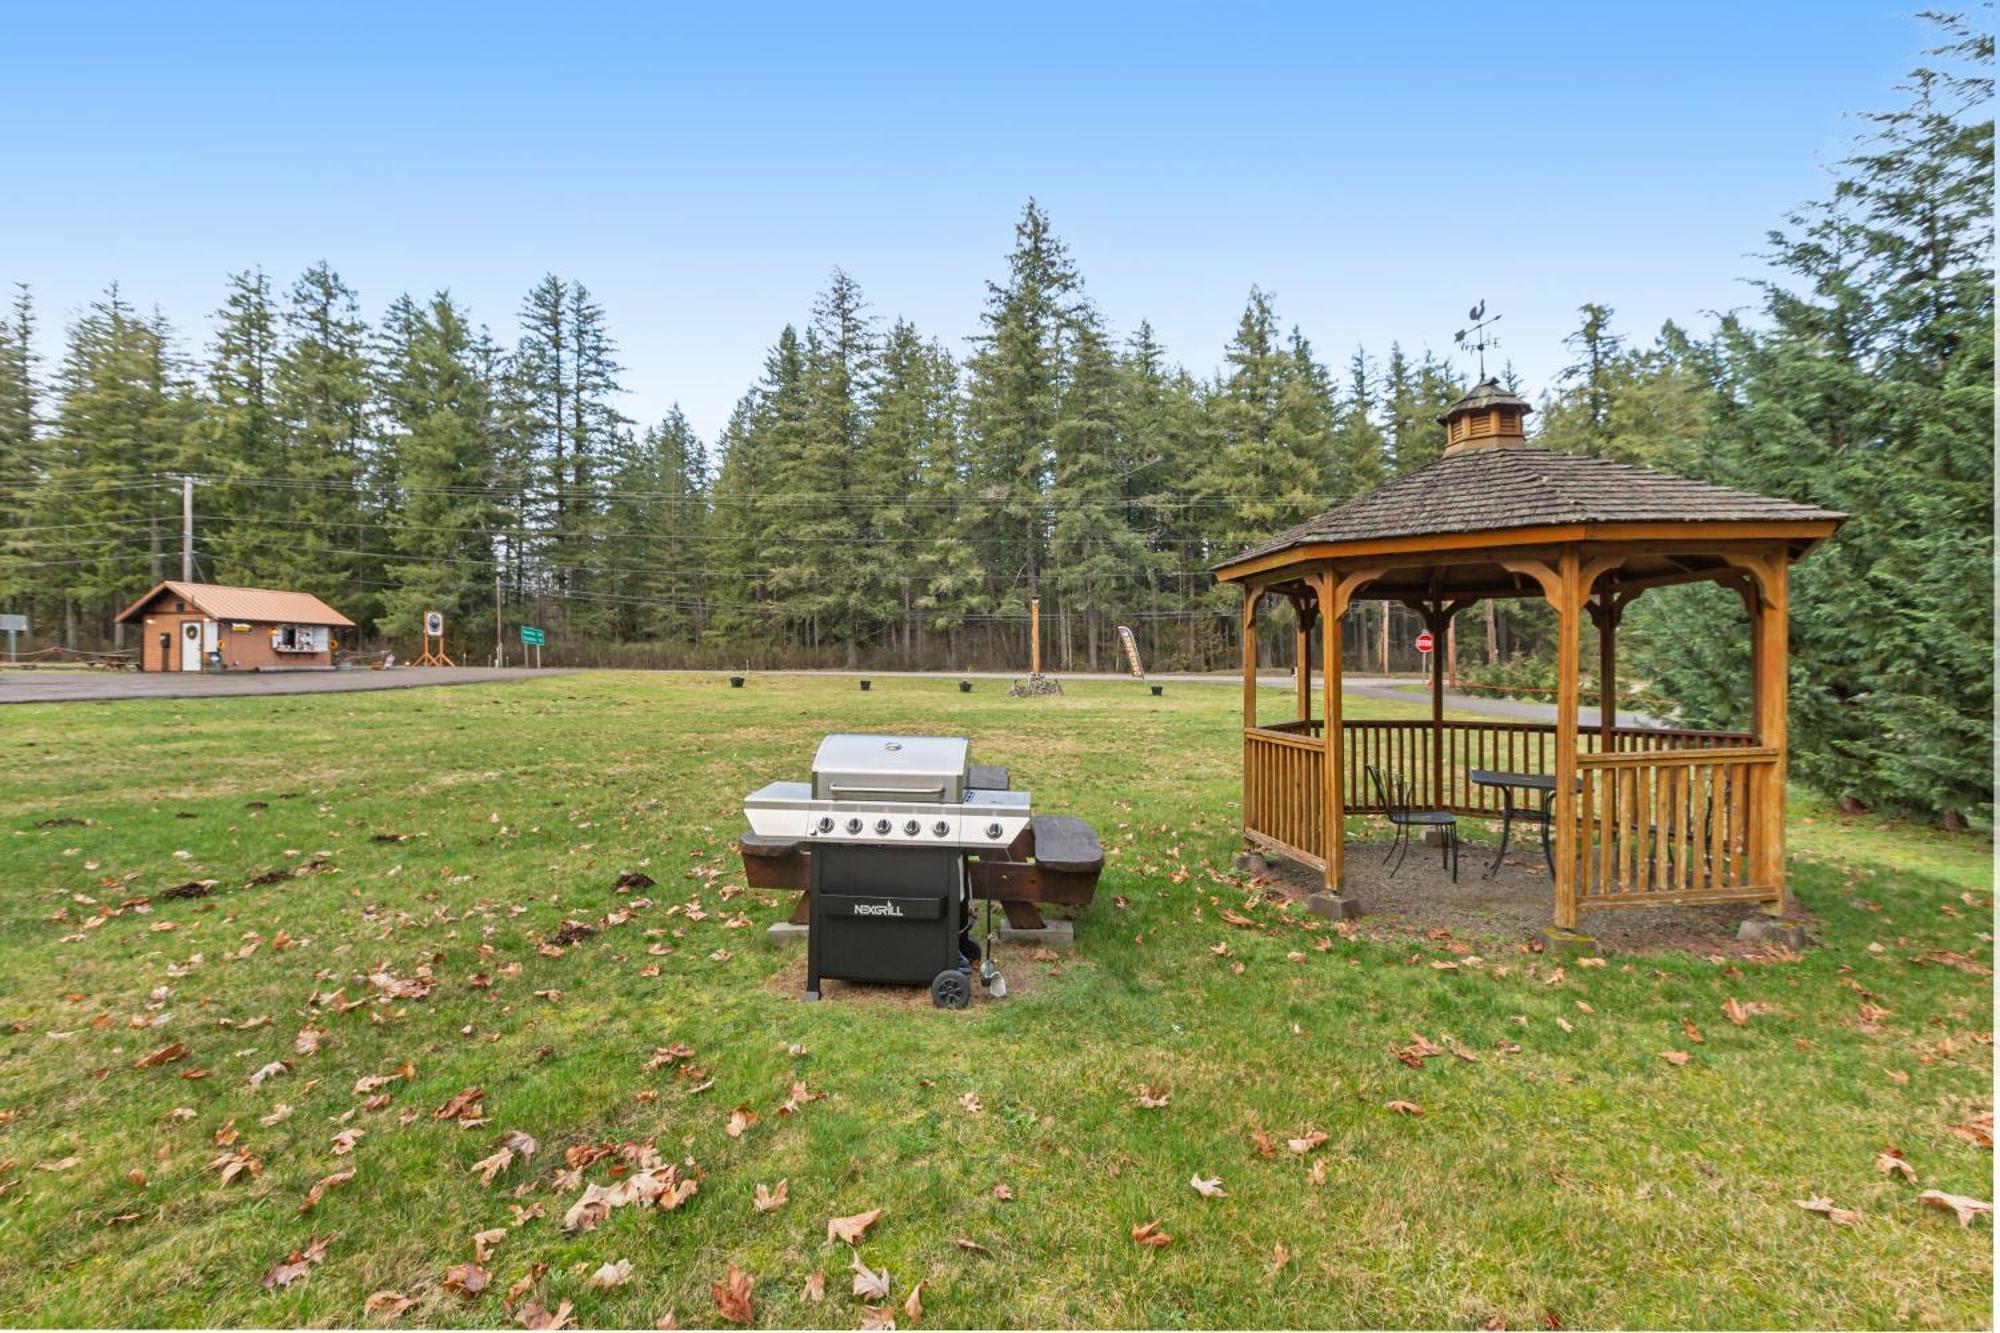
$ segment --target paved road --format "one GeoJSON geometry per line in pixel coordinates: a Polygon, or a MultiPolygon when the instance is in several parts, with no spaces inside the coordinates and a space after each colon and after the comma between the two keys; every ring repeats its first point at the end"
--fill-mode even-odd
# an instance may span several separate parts
{"type": "Polygon", "coordinates": [[[186,674],[67,670],[0,671],[0,704],[157,698],[192,698],[279,695],[376,690],[523,680],[534,677],[571,674],[559,669],[425,668],[396,667],[379,671],[365,669],[290,673],[186,674]]]}
{"type": "MultiPolygon", "coordinates": [[[[373,690],[505,681],[570,674],[571,669],[399,668],[380,671],[344,670],[334,672],[206,674],[107,672],[78,670],[0,671],[0,703],[249,696],[373,690]]],[[[1523,721],[1553,721],[1557,710],[1550,704],[1484,697],[1446,691],[1447,709],[1523,721]]],[[[1409,678],[1354,675],[1344,678],[1344,690],[1351,696],[1422,705],[1429,695],[1411,690],[1409,678]]],[[[916,678],[1022,680],[1026,673],[979,671],[961,673],[829,670],[758,673],[752,675],[811,675],[875,679],[916,678]]],[[[1239,673],[1167,673],[1148,676],[1152,683],[1238,687],[1239,673]]],[[[1130,681],[1123,673],[1049,672],[1062,681],[1130,681]]],[[[1292,689],[1292,675],[1266,673],[1259,676],[1260,687],[1275,691],[1292,689]]],[[[1641,714],[1619,713],[1620,726],[1657,725],[1641,714]]],[[[1580,709],[1580,726],[1596,726],[1597,709],[1580,709]]],[[[719,676],[721,671],[661,672],[661,674],[719,676]]]]}

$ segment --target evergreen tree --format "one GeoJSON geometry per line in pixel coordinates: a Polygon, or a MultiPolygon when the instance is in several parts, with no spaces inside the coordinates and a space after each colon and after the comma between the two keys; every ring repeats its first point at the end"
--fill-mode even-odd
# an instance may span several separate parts
{"type": "Polygon", "coordinates": [[[35,533],[25,531],[47,461],[42,455],[38,429],[39,416],[37,358],[34,346],[35,318],[31,293],[26,283],[17,283],[11,308],[0,322],[0,608],[15,614],[30,606],[38,586],[46,581],[37,566],[35,533]]]}
{"type": "Polygon", "coordinates": [[[273,374],[278,350],[278,319],[269,280],[260,270],[231,274],[223,306],[218,309],[199,416],[192,422],[185,442],[183,467],[205,479],[198,500],[204,517],[198,533],[196,578],[256,585],[265,560],[285,544],[277,525],[287,521],[287,496],[271,482],[284,474],[283,437],[274,406],[273,374]]]}
{"type": "MultiPolygon", "coordinates": [[[[1992,38],[1960,20],[1933,16],[1948,34],[1939,67],[1913,73],[1905,106],[1870,119],[1876,133],[1845,165],[1830,202],[1805,209],[1772,238],[1774,264],[1787,275],[1764,284],[1766,330],[1727,320],[1718,338],[1714,424],[1699,455],[1706,476],[1727,484],[1819,502],[1853,515],[1837,537],[1793,571],[1791,610],[1792,772],[1806,783],[1874,805],[1943,813],[1948,822],[1990,822],[1992,798],[1992,484],[1993,347],[1991,78],[1992,38]]],[[[1690,613],[1688,591],[1642,598],[1639,672],[1695,723],[1742,723],[1743,625],[1690,613]]]]}
{"type": "Polygon", "coordinates": [[[609,583],[616,600],[610,611],[612,631],[622,639],[693,641],[702,634],[706,594],[702,578],[709,488],[705,447],[676,403],[662,420],[634,440],[614,475],[607,512],[609,583]]]}
{"type": "Polygon", "coordinates": [[[1225,351],[1226,372],[1208,401],[1216,447],[1203,486],[1203,498],[1213,502],[1211,557],[1222,558],[1307,519],[1325,508],[1324,487],[1331,409],[1317,379],[1303,372],[1298,355],[1282,341],[1269,295],[1253,287],[1235,337],[1225,351]]]}
{"type": "Polygon", "coordinates": [[[1136,585],[1145,565],[1144,539],[1127,521],[1123,464],[1126,454],[1119,435],[1119,376],[1115,356],[1098,327],[1086,322],[1079,331],[1058,412],[1053,444],[1054,470],[1052,552],[1062,605],[1066,661],[1072,612],[1082,615],[1088,669],[1098,671],[1109,631],[1107,614],[1116,608],[1121,590],[1136,585]]]}

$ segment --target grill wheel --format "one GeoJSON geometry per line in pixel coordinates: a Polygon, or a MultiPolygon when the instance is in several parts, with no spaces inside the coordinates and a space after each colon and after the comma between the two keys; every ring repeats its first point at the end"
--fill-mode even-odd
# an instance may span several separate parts
{"type": "Polygon", "coordinates": [[[968,1007],[971,1001],[970,981],[966,974],[956,969],[949,969],[938,974],[930,985],[933,1002],[936,1007],[948,1009],[963,1009],[968,1007]]]}

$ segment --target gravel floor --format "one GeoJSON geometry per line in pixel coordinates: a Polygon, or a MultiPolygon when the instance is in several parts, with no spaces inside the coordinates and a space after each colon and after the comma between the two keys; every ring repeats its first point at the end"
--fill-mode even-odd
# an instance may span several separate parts
{"type": "MultiPolygon", "coordinates": [[[[1463,848],[1459,876],[1455,884],[1435,847],[1413,846],[1392,877],[1384,860],[1388,842],[1348,842],[1345,861],[1348,892],[1359,901],[1363,928],[1385,927],[1417,934],[1440,927],[1462,936],[1485,936],[1516,940],[1535,936],[1552,921],[1553,884],[1537,847],[1519,856],[1512,850],[1495,878],[1485,879],[1493,848],[1473,845],[1463,848]]],[[[1582,913],[1580,929],[1610,951],[1633,952],[1680,950],[1702,954],[1754,955],[1764,946],[1736,940],[1737,926],[1757,910],[1747,904],[1625,909],[1582,913]]],[[[1273,864],[1274,887],[1301,897],[1320,888],[1319,872],[1295,863],[1280,861],[1273,864]]]]}

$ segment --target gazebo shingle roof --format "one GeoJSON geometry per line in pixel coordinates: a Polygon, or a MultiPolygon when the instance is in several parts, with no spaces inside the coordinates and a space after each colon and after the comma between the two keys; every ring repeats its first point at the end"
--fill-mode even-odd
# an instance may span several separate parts
{"type": "Polygon", "coordinates": [[[1810,504],[1753,494],[1589,455],[1516,447],[1455,451],[1223,561],[1217,569],[1304,545],[1601,522],[1795,522],[1845,519],[1844,514],[1810,504]]]}

